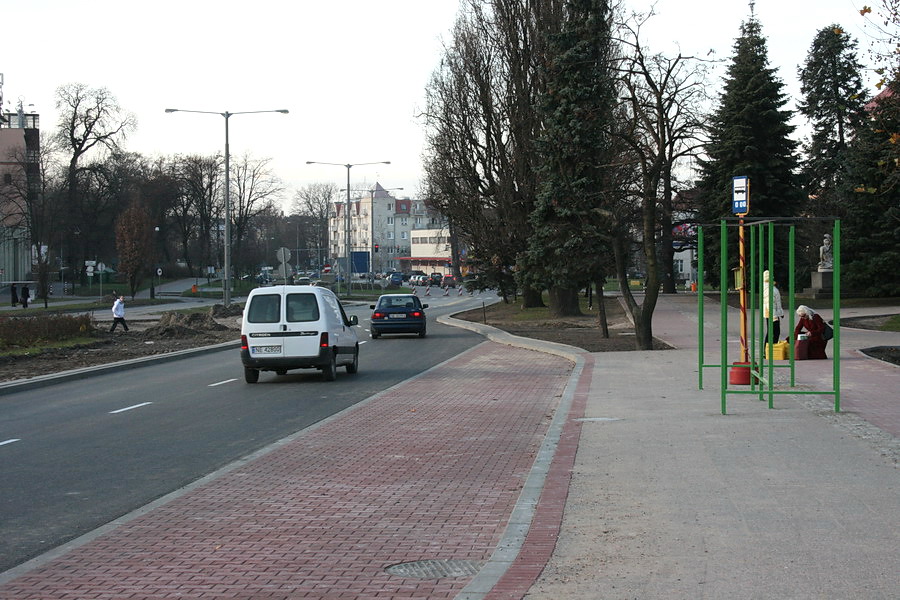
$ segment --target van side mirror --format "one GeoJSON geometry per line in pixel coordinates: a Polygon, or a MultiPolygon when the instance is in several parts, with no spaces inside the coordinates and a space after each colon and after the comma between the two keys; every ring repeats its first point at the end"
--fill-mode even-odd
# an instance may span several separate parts
{"type": "Polygon", "coordinates": [[[355,315],[351,315],[349,318],[349,322],[351,326],[355,326],[359,324],[358,317],[355,315]]]}

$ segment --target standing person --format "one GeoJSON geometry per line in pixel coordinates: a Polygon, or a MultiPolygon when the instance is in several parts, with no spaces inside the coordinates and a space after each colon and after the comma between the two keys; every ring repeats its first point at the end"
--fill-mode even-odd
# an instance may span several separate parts
{"type": "Polygon", "coordinates": [[[776,342],[780,339],[781,325],[781,320],[784,315],[780,293],[777,287],[777,283],[772,280],[772,297],[770,302],[769,294],[770,272],[766,269],[763,273],[763,309],[766,327],[765,332],[764,344],[768,344],[769,320],[774,317],[774,321],[772,325],[773,338],[776,342]]]}
{"type": "Polygon", "coordinates": [[[794,331],[795,338],[802,333],[804,329],[808,332],[808,359],[828,359],[825,351],[827,343],[823,336],[825,328],[825,324],[822,318],[812,309],[804,305],[797,307],[796,313],[799,319],[794,331]]]}
{"type": "Polygon", "coordinates": [[[30,292],[28,286],[26,285],[22,287],[21,297],[21,301],[23,308],[27,309],[30,296],[30,292]]]}
{"type": "Polygon", "coordinates": [[[110,331],[111,334],[115,329],[117,325],[121,323],[126,333],[129,329],[125,319],[125,313],[124,296],[119,296],[115,301],[112,307],[113,321],[110,331]]]}
{"type": "Polygon", "coordinates": [[[17,289],[15,284],[11,284],[11,303],[12,307],[18,306],[17,305],[19,301],[19,300],[17,292],[17,289]]]}

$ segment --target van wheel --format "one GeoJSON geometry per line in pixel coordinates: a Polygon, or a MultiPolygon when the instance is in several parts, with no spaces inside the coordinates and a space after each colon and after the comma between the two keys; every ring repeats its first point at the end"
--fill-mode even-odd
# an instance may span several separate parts
{"type": "Polygon", "coordinates": [[[322,369],[323,380],[328,381],[335,381],[337,373],[336,361],[334,353],[332,352],[330,360],[322,369]]]}
{"type": "Polygon", "coordinates": [[[358,372],[359,349],[357,345],[354,355],[353,362],[346,365],[346,372],[349,374],[354,374],[358,372]]]}
{"type": "Polygon", "coordinates": [[[287,371],[286,369],[278,369],[275,371],[277,375],[282,376],[286,375],[287,371]]]}
{"type": "Polygon", "coordinates": [[[245,381],[250,384],[257,383],[259,379],[259,370],[250,368],[245,368],[244,371],[245,381]]]}

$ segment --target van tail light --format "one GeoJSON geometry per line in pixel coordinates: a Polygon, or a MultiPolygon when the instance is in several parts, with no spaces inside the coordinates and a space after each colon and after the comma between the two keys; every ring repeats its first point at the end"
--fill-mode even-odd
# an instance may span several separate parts
{"type": "Polygon", "coordinates": [[[245,335],[241,335],[241,350],[248,350],[248,343],[247,336],[245,335]]]}
{"type": "Polygon", "coordinates": [[[322,332],[320,336],[320,340],[319,344],[321,348],[325,348],[329,347],[329,343],[328,332],[322,332]]]}

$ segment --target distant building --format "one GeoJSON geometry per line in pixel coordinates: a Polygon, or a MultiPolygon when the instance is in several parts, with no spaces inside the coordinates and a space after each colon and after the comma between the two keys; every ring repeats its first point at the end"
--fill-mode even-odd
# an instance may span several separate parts
{"type": "Polygon", "coordinates": [[[377,182],[367,195],[350,201],[348,220],[346,200],[335,202],[329,217],[329,252],[332,260],[339,270],[343,269],[347,259],[347,224],[349,220],[350,246],[354,272],[369,272],[380,273],[410,269],[408,260],[412,254],[412,239],[419,236],[420,231],[442,227],[443,221],[440,215],[428,209],[423,201],[407,198],[397,198],[377,182]]]}
{"type": "Polygon", "coordinates": [[[39,116],[35,114],[25,114],[21,102],[17,111],[0,114],[0,282],[19,281],[29,278],[31,270],[31,244],[26,219],[26,207],[40,193],[39,150],[39,116]]]}

